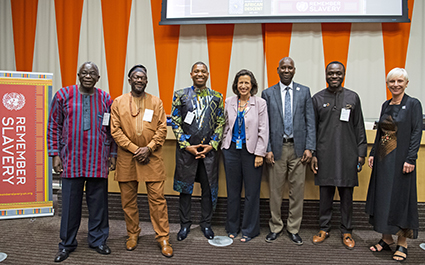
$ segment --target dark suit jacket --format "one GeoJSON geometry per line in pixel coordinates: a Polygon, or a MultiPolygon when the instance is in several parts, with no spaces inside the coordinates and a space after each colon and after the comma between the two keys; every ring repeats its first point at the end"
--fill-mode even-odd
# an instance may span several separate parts
{"type": "MultiPolygon", "coordinates": [[[[307,87],[294,82],[293,85],[293,125],[294,147],[297,157],[302,157],[304,150],[315,150],[316,146],[315,116],[311,98],[310,89],[307,87]]],[[[279,160],[282,154],[282,149],[284,133],[284,121],[282,105],[282,97],[279,83],[262,91],[262,97],[267,101],[269,122],[269,140],[267,152],[273,151],[275,161],[279,160]]]]}

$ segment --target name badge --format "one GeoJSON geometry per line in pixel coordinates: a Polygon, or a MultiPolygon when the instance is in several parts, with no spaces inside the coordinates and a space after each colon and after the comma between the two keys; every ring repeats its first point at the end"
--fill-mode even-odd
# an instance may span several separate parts
{"type": "Polygon", "coordinates": [[[351,109],[343,108],[341,110],[340,120],[343,121],[347,122],[349,121],[351,109]]]}
{"type": "Polygon", "coordinates": [[[104,113],[102,124],[104,126],[109,126],[110,118],[110,113],[104,113]]]}
{"type": "Polygon", "coordinates": [[[143,117],[143,121],[151,122],[152,120],[153,114],[153,110],[149,109],[145,109],[144,115],[143,117]]]}
{"type": "Polygon", "coordinates": [[[194,113],[192,112],[188,112],[186,115],[184,122],[188,124],[191,124],[193,121],[194,117],[194,113]]]}
{"type": "Polygon", "coordinates": [[[242,140],[241,139],[237,139],[236,142],[236,149],[242,149],[242,140]]]}

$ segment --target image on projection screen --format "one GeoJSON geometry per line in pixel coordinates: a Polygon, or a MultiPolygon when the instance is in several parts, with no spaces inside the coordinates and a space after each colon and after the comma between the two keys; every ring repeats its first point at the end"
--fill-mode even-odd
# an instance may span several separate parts
{"type": "Polygon", "coordinates": [[[225,17],[231,18],[241,16],[247,17],[252,16],[274,16],[278,17],[293,16],[391,16],[402,16],[402,0],[213,0],[167,0],[166,19],[181,18],[202,18],[225,17]]]}

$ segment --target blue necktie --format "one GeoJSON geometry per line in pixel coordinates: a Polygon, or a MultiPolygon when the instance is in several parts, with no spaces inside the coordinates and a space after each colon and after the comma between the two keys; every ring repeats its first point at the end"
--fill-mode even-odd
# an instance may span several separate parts
{"type": "Polygon", "coordinates": [[[285,99],[285,104],[284,123],[284,131],[285,135],[290,136],[292,133],[293,128],[292,127],[292,122],[291,103],[291,97],[289,91],[289,89],[291,88],[287,87],[284,89],[286,90],[285,99]]]}

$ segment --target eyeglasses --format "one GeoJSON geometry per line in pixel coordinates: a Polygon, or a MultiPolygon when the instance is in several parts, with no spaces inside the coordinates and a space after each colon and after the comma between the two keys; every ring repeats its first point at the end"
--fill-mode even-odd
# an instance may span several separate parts
{"type": "Polygon", "coordinates": [[[78,74],[83,77],[84,77],[88,75],[91,77],[95,78],[98,77],[98,73],[94,71],[89,72],[83,71],[82,72],[78,74]]]}
{"type": "Polygon", "coordinates": [[[136,76],[134,75],[130,78],[135,81],[140,80],[145,81],[143,80],[147,80],[147,77],[145,75],[141,76],[136,76]]]}

